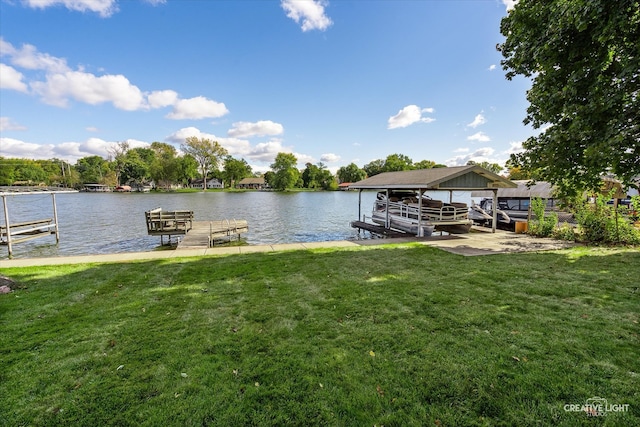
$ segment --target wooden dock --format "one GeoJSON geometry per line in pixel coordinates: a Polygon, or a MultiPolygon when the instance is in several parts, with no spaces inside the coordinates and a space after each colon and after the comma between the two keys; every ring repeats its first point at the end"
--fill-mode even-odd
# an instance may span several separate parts
{"type": "Polygon", "coordinates": [[[361,221],[353,221],[350,223],[352,228],[356,228],[359,230],[364,230],[381,236],[394,238],[395,237],[406,237],[411,235],[404,232],[385,228],[382,226],[377,225],[361,221]]]}
{"type": "Polygon", "coordinates": [[[224,242],[236,239],[239,240],[242,233],[248,232],[248,224],[246,220],[239,220],[231,219],[229,220],[207,221],[194,221],[191,228],[178,243],[177,249],[192,249],[213,247],[217,242],[224,242]]]}

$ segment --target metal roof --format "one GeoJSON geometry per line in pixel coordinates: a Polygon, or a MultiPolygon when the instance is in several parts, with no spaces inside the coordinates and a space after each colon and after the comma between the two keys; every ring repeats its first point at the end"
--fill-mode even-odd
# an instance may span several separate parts
{"type": "MultiPolygon", "coordinates": [[[[503,188],[499,189],[497,195],[499,197],[516,198],[525,198],[538,197],[547,199],[549,198],[553,198],[554,188],[549,182],[537,182],[528,186],[529,180],[514,180],[513,182],[517,184],[517,188],[503,188]]],[[[493,192],[483,191],[473,191],[470,197],[491,197],[493,192]]]]}
{"type": "Polygon", "coordinates": [[[517,184],[477,165],[469,165],[467,166],[436,168],[382,173],[351,184],[349,189],[400,189],[445,190],[467,191],[476,190],[485,190],[499,188],[516,188],[517,184]]]}

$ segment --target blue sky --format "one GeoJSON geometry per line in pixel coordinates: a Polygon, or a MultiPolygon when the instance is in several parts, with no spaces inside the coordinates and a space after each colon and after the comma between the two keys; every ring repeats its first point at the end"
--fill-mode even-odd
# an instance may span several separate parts
{"type": "Polygon", "coordinates": [[[404,154],[416,161],[431,160],[453,166],[472,160],[503,163],[534,130],[521,124],[528,105],[524,96],[531,83],[524,79],[506,81],[495,46],[503,40],[498,25],[514,2],[506,0],[327,0],[0,0],[0,156],[42,159],[57,158],[72,161],[91,155],[107,156],[110,145],[127,140],[132,147],[145,146],[156,140],[179,147],[186,137],[197,136],[217,140],[236,158],[244,158],[257,171],[266,171],[278,152],[294,152],[301,167],[307,162],[326,164],[333,171],[352,162],[359,166],[394,153],[404,154]]]}

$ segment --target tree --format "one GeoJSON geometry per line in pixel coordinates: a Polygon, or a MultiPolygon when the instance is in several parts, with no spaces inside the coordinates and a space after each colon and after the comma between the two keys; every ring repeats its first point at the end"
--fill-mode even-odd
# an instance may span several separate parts
{"type": "Polygon", "coordinates": [[[381,173],[384,172],[384,167],[385,163],[383,159],[372,160],[371,162],[364,165],[363,168],[367,176],[370,177],[381,173]]]}
{"type": "Polygon", "coordinates": [[[107,150],[113,162],[113,169],[115,173],[116,177],[116,184],[120,185],[122,171],[124,167],[125,161],[125,157],[130,148],[130,144],[126,141],[122,141],[114,144],[109,148],[107,150]]]}
{"type": "Polygon", "coordinates": [[[405,155],[401,154],[390,154],[385,160],[383,170],[384,172],[412,170],[413,168],[413,163],[412,159],[405,155]]]}
{"type": "Polygon", "coordinates": [[[511,156],[515,164],[527,170],[535,170],[538,177],[556,184],[566,195],[585,189],[598,189],[602,174],[613,173],[626,184],[630,184],[634,176],[640,175],[640,52],[640,0],[556,0],[544,1],[520,0],[501,22],[501,32],[507,39],[497,47],[505,59],[501,63],[509,80],[518,75],[532,78],[532,87],[527,93],[529,105],[524,123],[546,130],[522,143],[525,152],[511,156]]]}
{"type": "Polygon", "coordinates": [[[95,155],[81,158],[76,162],[75,168],[79,174],[81,182],[86,183],[93,183],[106,184],[108,180],[110,170],[108,161],[99,156],[95,155]]]}
{"type": "Polygon", "coordinates": [[[434,161],[428,160],[423,160],[413,164],[414,169],[428,169],[433,168],[437,165],[434,161]]]}
{"type": "Polygon", "coordinates": [[[194,136],[186,138],[185,143],[181,145],[181,149],[187,154],[191,155],[196,161],[198,163],[201,175],[204,181],[203,190],[206,190],[207,186],[207,177],[210,171],[217,169],[221,158],[227,154],[227,150],[216,141],[212,141],[205,138],[199,138],[194,136]]]}
{"type": "Polygon", "coordinates": [[[251,166],[247,163],[245,159],[236,159],[231,156],[227,156],[224,161],[224,178],[226,182],[228,182],[230,187],[234,187],[236,183],[244,178],[251,176],[252,172],[251,166]]]}
{"type": "Polygon", "coordinates": [[[337,172],[337,176],[340,182],[344,182],[351,183],[356,182],[362,180],[366,178],[367,174],[364,169],[359,168],[355,163],[350,163],[349,165],[345,166],[339,168],[337,172]]]}
{"type": "Polygon", "coordinates": [[[300,176],[300,173],[296,167],[297,159],[292,153],[284,153],[278,153],[274,161],[270,166],[274,174],[270,178],[269,185],[275,189],[280,191],[294,187],[300,176]]]}
{"type": "Polygon", "coordinates": [[[499,174],[503,169],[503,168],[500,164],[496,163],[491,163],[487,161],[477,162],[471,160],[467,162],[467,165],[477,165],[482,167],[497,174],[499,174]]]}
{"type": "Polygon", "coordinates": [[[302,174],[303,187],[308,188],[321,188],[324,190],[330,190],[336,188],[335,179],[331,173],[322,162],[319,162],[315,165],[306,162],[306,166],[302,174]]]}

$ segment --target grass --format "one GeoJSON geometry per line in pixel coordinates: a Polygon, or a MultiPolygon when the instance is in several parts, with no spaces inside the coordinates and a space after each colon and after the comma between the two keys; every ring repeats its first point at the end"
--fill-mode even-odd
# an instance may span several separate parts
{"type": "Polygon", "coordinates": [[[0,426],[135,425],[234,425],[441,426],[640,425],[640,251],[578,248],[559,252],[462,257],[428,247],[408,244],[346,249],[299,251],[125,263],[4,269],[1,273],[17,280],[24,288],[0,297],[0,426]],[[629,404],[628,410],[597,417],[563,410],[566,404],[582,404],[596,395],[607,399],[609,404],[629,404]]]}

